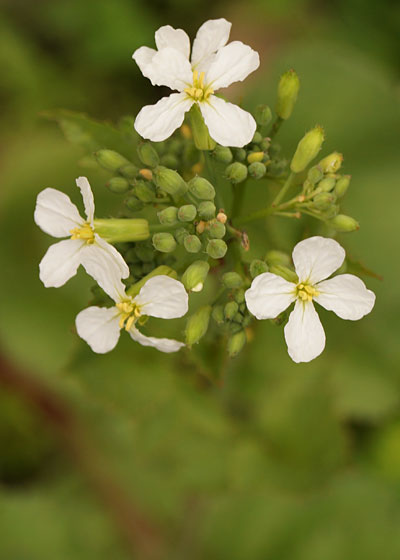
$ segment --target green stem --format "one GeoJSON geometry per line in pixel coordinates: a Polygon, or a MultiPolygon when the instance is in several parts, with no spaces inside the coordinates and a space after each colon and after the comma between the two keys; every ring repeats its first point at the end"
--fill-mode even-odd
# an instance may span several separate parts
{"type": "Polygon", "coordinates": [[[271,139],[277,134],[281,126],[284,121],[285,120],[278,116],[277,116],[272,126],[271,130],[268,135],[271,139]]]}
{"type": "Polygon", "coordinates": [[[211,158],[210,152],[206,150],[203,150],[204,158],[207,171],[210,181],[214,185],[216,193],[216,203],[217,209],[221,209],[221,208],[225,209],[224,203],[221,191],[218,187],[218,182],[217,178],[211,158]]]}
{"type": "Polygon", "coordinates": [[[272,203],[272,206],[277,206],[281,201],[284,197],[289,189],[292,185],[296,175],[295,173],[291,172],[287,179],[280,190],[275,198],[272,203]]]}
{"type": "Polygon", "coordinates": [[[243,205],[244,196],[245,194],[246,182],[236,185],[232,185],[232,199],[231,218],[232,220],[241,213],[240,212],[243,205]]]}
{"type": "Polygon", "coordinates": [[[181,223],[183,222],[175,222],[177,223],[169,224],[149,224],[149,230],[150,234],[151,234],[159,232],[166,232],[171,231],[184,224],[181,223]]]}

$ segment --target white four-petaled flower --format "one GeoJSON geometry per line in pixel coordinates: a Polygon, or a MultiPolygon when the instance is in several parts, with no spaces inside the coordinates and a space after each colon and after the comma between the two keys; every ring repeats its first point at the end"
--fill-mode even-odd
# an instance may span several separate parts
{"type": "Polygon", "coordinates": [[[116,305],[110,308],[90,307],[80,312],[76,318],[76,326],[79,336],[87,342],[95,353],[105,353],[111,351],[117,344],[120,335],[120,331],[123,327],[134,340],[145,346],[152,346],[163,352],[168,353],[178,351],[184,344],[176,340],[164,338],[147,337],[137,329],[136,324],[141,323],[141,319],[149,316],[166,319],[178,318],[186,314],[188,307],[188,296],[182,283],[168,276],[162,275],[150,278],[143,286],[136,297],[131,297],[126,293],[125,288],[119,278],[113,275],[113,271],[109,272],[107,284],[104,288],[107,294],[115,301],[116,305]]]}
{"type": "Polygon", "coordinates": [[[339,275],[330,279],[326,279],[341,266],[345,257],[345,250],[335,240],[315,236],[300,242],[295,246],[292,256],[298,279],[298,283],[291,283],[279,276],[268,272],[257,276],[245,294],[247,307],[257,319],[273,319],[294,301],[295,305],[284,331],[290,357],[296,362],[308,362],[320,355],[325,346],[325,333],[313,304],[313,300],[328,310],[331,310],[343,319],[358,320],[371,311],[375,302],[375,296],[358,277],[350,274],[339,275]]]}
{"type": "Polygon", "coordinates": [[[222,18],[205,22],[199,29],[194,41],[190,60],[190,39],[182,29],[175,29],[168,25],[158,29],[155,34],[157,50],[146,47],[142,47],[136,50],[133,57],[145,77],[149,78],[153,85],[163,85],[179,92],[163,98],[156,104],[143,107],[135,120],[135,128],[142,137],[155,141],[165,140],[182,124],[185,114],[194,103],[198,104],[210,135],[215,141],[224,146],[242,147],[250,142],[256,129],[255,120],[248,112],[215,96],[214,92],[235,82],[242,81],[259,66],[259,54],[238,40],[227,44],[232,24],[222,18]]]}
{"type": "Polygon", "coordinates": [[[36,224],[45,232],[57,238],[70,237],[51,246],[50,246],[40,264],[40,278],[46,287],[60,287],[76,274],[78,268],[81,263],[88,274],[92,276],[103,289],[107,282],[107,275],[109,270],[113,270],[113,275],[122,278],[129,277],[129,268],[120,254],[114,247],[99,236],[94,230],[94,203],[93,194],[88,181],[86,177],[80,177],[75,181],[81,192],[85,208],[86,220],[81,217],[77,208],[66,194],[52,188],[47,188],[38,195],[34,216],[36,224]]]}

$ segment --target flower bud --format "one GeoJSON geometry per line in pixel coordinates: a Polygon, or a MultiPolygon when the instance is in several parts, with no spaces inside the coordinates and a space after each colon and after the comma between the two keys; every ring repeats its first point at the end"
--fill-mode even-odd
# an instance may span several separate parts
{"type": "Polygon", "coordinates": [[[262,104],[261,104],[256,107],[254,115],[257,125],[262,126],[267,126],[271,120],[272,118],[272,113],[270,107],[266,105],[262,104]]]}
{"type": "Polygon", "coordinates": [[[180,175],[175,171],[162,166],[159,166],[154,169],[154,179],[157,187],[161,189],[170,195],[174,198],[179,198],[185,194],[188,188],[186,183],[180,175]]]}
{"type": "Polygon", "coordinates": [[[157,216],[161,224],[173,224],[177,223],[178,219],[178,210],[175,206],[171,206],[162,210],[157,213],[157,216]]]}
{"type": "Polygon", "coordinates": [[[159,157],[157,152],[151,144],[147,142],[142,142],[137,147],[137,152],[140,160],[144,165],[152,168],[157,166],[159,163],[159,157]]]}
{"type": "Polygon", "coordinates": [[[260,144],[263,140],[262,134],[260,132],[256,131],[254,134],[254,135],[251,142],[253,144],[260,144]]]}
{"type": "Polygon", "coordinates": [[[224,315],[226,320],[232,320],[236,314],[238,312],[239,308],[238,304],[234,301],[230,301],[225,305],[224,310],[224,315]]]}
{"type": "Polygon", "coordinates": [[[190,253],[197,253],[201,250],[202,244],[199,238],[195,235],[188,234],[184,239],[183,243],[186,250],[190,253]]]}
{"type": "Polygon", "coordinates": [[[215,305],[212,311],[212,316],[216,323],[219,325],[223,324],[225,320],[224,311],[224,307],[221,305],[215,305]]]}
{"type": "Polygon", "coordinates": [[[216,217],[216,218],[220,223],[225,224],[227,221],[227,216],[223,209],[220,209],[216,217]]]}
{"type": "Polygon", "coordinates": [[[357,221],[353,218],[349,216],[343,214],[339,214],[327,222],[328,225],[334,229],[339,232],[351,232],[359,229],[359,225],[357,221]]]}
{"type": "Polygon", "coordinates": [[[229,337],[227,345],[227,349],[229,357],[233,358],[238,355],[243,348],[247,341],[246,332],[242,329],[238,330],[240,331],[234,333],[229,337]]]}
{"type": "Polygon", "coordinates": [[[247,162],[250,164],[254,162],[260,162],[263,160],[264,156],[264,152],[262,151],[257,151],[255,152],[251,152],[247,157],[247,162]]]}
{"type": "Polygon", "coordinates": [[[130,164],[125,165],[119,169],[119,173],[124,177],[128,179],[134,179],[137,177],[139,170],[134,164],[130,164]]]}
{"type": "Polygon", "coordinates": [[[314,197],[312,206],[317,209],[323,211],[328,209],[331,205],[335,203],[336,199],[337,198],[333,195],[327,192],[323,192],[318,194],[314,197]]]}
{"type": "Polygon", "coordinates": [[[259,275],[263,273],[268,272],[269,268],[266,262],[263,261],[259,259],[254,259],[250,264],[250,274],[253,279],[259,275]]]}
{"type": "Polygon", "coordinates": [[[227,246],[225,242],[221,239],[211,239],[208,243],[206,250],[208,255],[213,258],[216,259],[223,258],[225,255],[227,251],[227,246]]]}
{"type": "Polygon", "coordinates": [[[345,194],[347,191],[350,184],[351,176],[349,175],[344,175],[337,180],[335,187],[335,193],[337,197],[338,198],[342,198],[345,194]]]}
{"type": "Polygon", "coordinates": [[[213,186],[209,181],[204,178],[199,176],[195,176],[190,180],[188,184],[190,193],[198,199],[203,200],[210,200],[212,201],[215,197],[215,190],[213,186]]]}
{"type": "Polygon", "coordinates": [[[265,164],[257,161],[252,163],[251,163],[248,168],[248,172],[250,176],[257,180],[260,179],[265,176],[266,172],[266,168],[265,164]]]}
{"type": "Polygon", "coordinates": [[[290,282],[297,283],[298,279],[298,278],[295,272],[287,267],[283,265],[272,265],[270,268],[270,272],[277,275],[282,277],[288,281],[290,282]]]}
{"type": "Polygon", "coordinates": [[[340,168],[342,164],[343,160],[343,155],[337,152],[333,152],[321,160],[318,165],[324,173],[336,173],[340,168]]]}
{"type": "Polygon", "coordinates": [[[149,226],[147,220],[143,219],[116,219],[94,219],[94,228],[96,233],[106,241],[112,243],[144,240],[149,238],[149,226]]]}
{"type": "Polygon", "coordinates": [[[136,181],[134,188],[134,193],[138,199],[145,203],[149,203],[154,201],[156,197],[156,193],[154,185],[152,183],[145,181],[136,181]]]}
{"type": "Polygon", "coordinates": [[[336,181],[334,178],[330,177],[325,177],[325,178],[321,180],[318,184],[318,190],[326,193],[331,191],[335,188],[336,181]]]}
{"type": "Polygon", "coordinates": [[[270,266],[273,265],[280,265],[289,266],[291,263],[291,259],[289,255],[288,254],[281,251],[275,250],[271,250],[266,253],[265,259],[270,266]]]}
{"type": "Polygon", "coordinates": [[[174,234],[175,238],[179,245],[183,245],[184,244],[184,240],[189,234],[189,233],[186,228],[182,227],[183,228],[177,228],[174,232],[174,234]]]}
{"type": "Polygon", "coordinates": [[[264,152],[268,151],[271,145],[271,139],[268,137],[264,138],[263,139],[260,143],[260,147],[264,152]]]}
{"type": "Polygon", "coordinates": [[[146,168],[144,168],[139,170],[139,175],[147,181],[152,181],[153,179],[153,174],[151,170],[146,168]]]}
{"type": "Polygon", "coordinates": [[[186,324],[185,335],[186,343],[189,348],[194,344],[198,343],[201,338],[205,335],[208,329],[211,310],[212,309],[210,305],[206,305],[198,309],[188,320],[186,324]]]}
{"type": "Polygon", "coordinates": [[[225,236],[226,230],[225,225],[219,221],[215,220],[209,224],[209,234],[211,238],[217,239],[221,239],[225,236]]]}
{"type": "Polygon", "coordinates": [[[278,97],[276,107],[276,112],[280,118],[286,120],[291,116],[298,95],[300,84],[297,73],[292,68],[281,76],[278,88],[278,97]]]}
{"type": "Polygon", "coordinates": [[[245,302],[245,293],[243,288],[241,288],[237,290],[234,296],[234,298],[237,303],[241,305],[242,304],[245,302]]]}
{"type": "Polygon", "coordinates": [[[147,263],[151,263],[154,259],[154,250],[152,246],[145,244],[141,243],[137,243],[135,248],[135,252],[138,258],[141,262],[147,263]]]}
{"type": "Polygon", "coordinates": [[[198,213],[199,217],[207,221],[213,219],[215,216],[216,211],[216,207],[213,202],[209,201],[204,201],[199,204],[198,209],[198,213]]]}
{"type": "Polygon", "coordinates": [[[95,152],[95,156],[97,161],[101,167],[110,171],[115,172],[119,170],[122,167],[130,163],[125,157],[118,153],[114,151],[106,149],[102,149],[95,152]]]}
{"type": "Polygon", "coordinates": [[[313,185],[317,184],[323,177],[323,172],[320,166],[318,165],[310,168],[308,172],[307,177],[308,181],[313,185]]]}
{"type": "Polygon", "coordinates": [[[202,289],[210,267],[207,261],[201,260],[197,260],[192,263],[186,270],[182,276],[181,280],[185,287],[189,291],[196,292],[200,292],[202,289]]]}
{"type": "Polygon", "coordinates": [[[187,204],[189,205],[184,205],[179,208],[178,213],[178,219],[183,222],[191,222],[195,219],[197,212],[197,210],[195,206],[191,204],[187,204]]]}
{"type": "Polygon", "coordinates": [[[121,194],[125,193],[130,189],[130,185],[129,183],[125,178],[121,177],[112,177],[106,184],[107,188],[112,192],[117,194],[121,194]]]}
{"type": "Polygon", "coordinates": [[[162,233],[157,233],[153,235],[152,240],[153,245],[155,248],[157,250],[164,253],[168,253],[174,251],[176,247],[176,242],[174,238],[170,233],[166,232],[160,232],[162,233]]]}
{"type": "Polygon", "coordinates": [[[324,132],[322,126],[317,126],[306,133],[299,143],[290,165],[291,171],[295,173],[298,173],[304,170],[317,155],[321,148],[324,138],[324,132]]]}
{"type": "Polygon", "coordinates": [[[139,200],[136,196],[131,196],[126,199],[125,199],[124,203],[130,210],[134,212],[136,211],[140,211],[144,206],[143,202],[139,200]]]}
{"type": "Polygon", "coordinates": [[[247,153],[245,149],[243,148],[234,148],[233,151],[234,157],[236,161],[242,162],[246,160],[247,153]]]}
{"type": "Polygon", "coordinates": [[[243,280],[241,276],[237,273],[235,272],[228,272],[222,275],[222,282],[226,288],[230,289],[234,289],[239,288],[243,285],[243,280]]]}
{"type": "Polygon", "coordinates": [[[232,151],[231,151],[229,147],[225,147],[223,146],[217,145],[214,150],[212,154],[216,161],[221,162],[219,163],[229,164],[233,159],[232,151]]]}
{"type": "Polygon", "coordinates": [[[246,180],[248,173],[247,166],[242,163],[238,162],[234,162],[228,166],[225,171],[226,178],[234,184],[240,183],[246,180]]]}
{"type": "Polygon", "coordinates": [[[160,161],[163,166],[176,170],[179,164],[179,162],[178,158],[174,154],[168,153],[162,156],[160,161]]]}

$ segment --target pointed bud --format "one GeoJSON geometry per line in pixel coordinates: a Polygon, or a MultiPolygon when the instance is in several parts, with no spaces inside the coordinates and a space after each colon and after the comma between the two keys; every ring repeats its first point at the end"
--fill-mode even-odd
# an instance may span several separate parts
{"type": "Polygon", "coordinates": [[[337,152],[333,152],[321,160],[318,165],[324,173],[336,173],[340,168],[342,164],[343,160],[343,155],[337,152]]]}
{"type": "Polygon", "coordinates": [[[240,162],[236,162],[231,164],[226,168],[225,172],[226,178],[234,184],[240,183],[246,180],[248,173],[247,166],[240,162]]]}
{"type": "Polygon", "coordinates": [[[170,233],[166,232],[160,232],[162,233],[157,233],[153,235],[152,240],[153,245],[155,249],[159,251],[164,253],[168,253],[174,251],[176,247],[176,242],[174,238],[170,233]]]}
{"type": "Polygon", "coordinates": [[[243,285],[243,280],[241,276],[237,273],[235,272],[228,272],[222,275],[222,282],[226,288],[230,289],[234,289],[239,288],[243,285]]]}
{"type": "Polygon", "coordinates": [[[150,237],[148,221],[144,219],[126,219],[94,219],[94,228],[96,233],[106,241],[112,243],[134,241],[139,241],[147,239],[150,237]]]}
{"type": "Polygon", "coordinates": [[[228,164],[233,160],[233,156],[232,152],[229,147],[225,147],[223,146],[217,145],[212,154],[216,161],[217,161],[221,163],[228,164]]]}
{"type": "Polygon", "coordinates": [[[298,76],[295,71],[292,69],[282,74],[278,87],[278,96],[276,108],[276,112],[280,118],[286,120],[291,116],[296,101],[300,86],[300,82],[298,76]]]}
{"type": "Polygon", "coordinates": [[[185,194],[188,188],[186,183],[180,175],[175,171],[162,166],[159,166],[154,169],[154,179],[157,186],[175,199],[179,198],[185,194]]]}
{"type": "Polygon", "coordinates": [[[238,355],[243,348],[247,341],[246,333],[242,328],[238,332],[234,333],[229,337],[227,345],[227,349],[229,357],[233,358],[238,355]]]}
{"type": "Polygon", "coordinates": [[[115,172],[124,166],[130,163],[125,157],[118,153],[114,151],[106,149],[103,149],[98,151],[94,154],[99,165],[105,169],[115,172]]]}
{"type": "Polygon", "coordinates": [[[295,272],[287,267],[283,265],[273,265],[271,266],[270,267],[270,272],[279,276],[280,276],[288,281],[293,283],[297,283],[298,279],[298,278],[295,272]]]}
{"type": "Polygon", "coordinates": [[[261,104],[256,107],[254,115],[257,125],[262,126],[267,126],[271,120],[272,118],[272,113],[270,107],[266,105],[261,104]]]}
{"type": "Polygon", "coordinates": [[[227,251],[227,246],[225,242],[221,239],[211,239],[208,243],[206,250],[208,255],[213,258],[215,259],[219,259],[224,257],[227,251]]]}
{"type": "Polygon", "coordinates": [[[264,177],[266,173],[266,167],[264,163],[258,162],[254,162],[249,165],[248,170],[249,175],[253,178],[257,180],[258,180],[264,177]]]}
{"type": "Polygon", "coordinates": [[[347,191],[350,184],[351,179],[351,175],[345,175],[343,176],[337,180],[335,187],[335,193],[338,198],[342,198],[345,194],[347,191]]]}
{"type": "Polygon", "coordinates": [[[221,239],[225,236],[226,230],[225,225],[219,221],[215,220],[209,224],[209,234],[211,238],[217,239],[221,239]]]}
{"type": "Polygon", "coordinates": [[[288,254],[281,251],[275,250],[271,250],[266,253],[265,259],[270,266],[273,265],[280,265],[289,266],[291,263],[291,259],[289,255],[288,254]]]}
{"type": "Polygon", "coordinates": [[[317,209],[323,211],[328,209],[331,205],[335,203],[336,199],[337,198],[333,195],[327,192],[323,192],[318,194],[313,198],[313,201],[312,206],[317,209]]]}
{"type": "Polygon", "coordinates": [[[207,221],[212,219],[215,217],[216,209],[216,208],[213,202],[209,201],[204,201],[200,203],[198,207],[198,211],[199,217],[207,221]]]}
{"type": "Polygon", "coordinates": [[[140,211],[144,207],[144,203],[141,201],[135,196],[131,196],[126,199],[125,199],[124,203],[129,209],[130,210],[134,212],[136,211],[140,211]]]}
{"type": "Polygon", "coordinates": [[[253,279],[259,275],[263,273],[268,272],[269,268],[266,262],[263,261],[259,259],[256,259],[251,262],[250,267],[250,274],[253,279]]]}
{"type": "Polygon", "coordinates": [[[300,140],[290,165],[291,171],[295,173],[298,173],[304,170],[317,155],[321,148],[324,138],[324,132],[322,127],[317,126],[311,130],[300,140]]]}
{"type": "Polygon", "coordinates": [[[224,307],[221,305],[215,305],[212,311],[212,316],[214,320],[218,325],[222,325],[223,324],[225,320],[224,311],[224,307]]]}
{"type": "Polygon", "coordinates": [[[226,320],[232,320],[236,314],[238,312],[239,308],[238,304],[234,301],[230,301],[225,305],[224,310],[224,315],[226,320]]]}
{"type": "Polygon", "coordinates": [[[201,338],[205,335],[208,329],[210,316],[211,312],[211,306],[207,305],[200,308],[190,317],[187,322],[185,332],[186,343],[189,348],[194,344],[198,343],[201,338]]]}
{"type": "Polygon", "coordinates": [[[201,250],[202,244],[199,238],[195,235],[188,234],[184,239],[184,240],[183,244],[186,250],[190,253],[197,253],[201,250]]]}
{"type": "Polygon", "coordinates": [[[159,162],[159,157],[157,152],[152,145],[148,142],[142,142],[137,147],[137,152],[140,160],[145,166],[153,168],[157,166],[159,162]]]}
{"type": "Polygon", "coordinates": [[[119,169],[119,171],[125,178],[130,179],[134,179],[137,177],[139,170],[135,165],[128,163],[130,164],[125,165],[119,169]]]}
{"type": "Polygon", "coordinates": [[[189,112],[194,142],[197,149],[202,150],[212,150],[216,147],[216,142],[210,137],[209,132],[197,103],[195,103],[191,108],[189,112]]]}
{"type": "Polygon", "coordinates": [[[178,213],[178,219],[183,222],[192,222],[195,218],[197,214],[197,210],[195,206],[191,204],[187,204],[189,205],[184,205],[179,208],[178,213]]]}
{"type": "Polygon", "coordinates": [[[129,183],[125,178],[121,177],[112,177],[106,184],[107,188],[112,192],[117,194],[121,194],[125,193],[130,189],[130,185],[129,183]]]}
{"type": "Polygon", "coordinates": [[[327,193],[333,190],[337,181],[334,178],[330,177],[325,177],[325,178],[321,180],[318,184],[318,190],[327,193]]]}
{"type": "Polygon", "coordinates": [[[263,151],[258,151],[256,152],[251,152],[247,157],[247,162],[250,164],[254,162],[259,162],[263,161],[264,155],[265,155],[263,151]]]}
{"type": "Polygon", "coordinates": [[[323,172],[320,166],[318,165],[310,168],[308,172],[307,177],[308,181],[313,185],[317,184],[323,177],[323,172]]]}
{"type": "Polygon", "coordinates": [[[181,280],[185,287],[189,291],[198,292],[202,290],[206,278],[210,267],[207,261],[199,260],[193,262],[186,270],[182,276],[181,280]]]}
{"type": "Polygon", "coordinates": [[[138,199],[145,203],[150,203],[154,201],[156,197],[156,193],[154,185],[152,183],[145,181],[136,181],[134,188],[134,193],[138,199]]]}
{"type": "Polygon", "coordinates": [[[339,214],[327,222],[328,225],[334,229],[339,232],[350,232],[358,230],[360,226],[357,221],[353,218],[349,216],[343,214],[339,214]]]}
{"type": "Polygon", "coordinates": [[[175,206],[171,206],[162,210],[157,213],[157,216],[161,224],[173,224],[177,223],[178,219],[178,210],[175,206]]]}
{"type": "Polygon", "coordinates": [[[202,177],[196,176],[191,179],[188,184],[190,193],[198,199],[203,200],[214,200],[215,196],[215,190],[213,186],[209,181],[202,177]]]}

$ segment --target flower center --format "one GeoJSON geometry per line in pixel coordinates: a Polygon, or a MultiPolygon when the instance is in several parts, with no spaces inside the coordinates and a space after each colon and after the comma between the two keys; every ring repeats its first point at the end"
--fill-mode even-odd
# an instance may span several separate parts
{"type": "Polygon", "coordinates": [[[192,86],[185,89],[185,92],[188,96],[196,101],[206,101],[214,91],[210,85],[204,85],[205,72],[201,72],[199,76],[198,70],[193,70],[193,82],[192,86]]]}
{"type": "Polygon", "coordinates": [[[132,326],[137,320],[140,316],[140,309],[132,300],[126,300],[116,304],[116,306],[120,312],[120,316],[119,323],[120,329],[125,328],[126,331],[129,331],[132,326]]]}
{"type": "Polygon", "coordinates": [[[319,295],[319,292],[314,288],[316,287],[306,284],[301,283],[296,286],[297,297],[301,299],[302,301],[307,302],[305,301],[311,302],[313,298],[314,297],[319,295]]]}
{"type": "Polygon", "coordinates": [[[85,223],[83,226],[74,228],[75,229],[70,230],[71,235],[71,239],[75,240],[76,239],[80,239],[84,240],[88,244],[93,244],[95,240],[94,234],[94,230],[93,229],[89,223],[85,223]]]}

